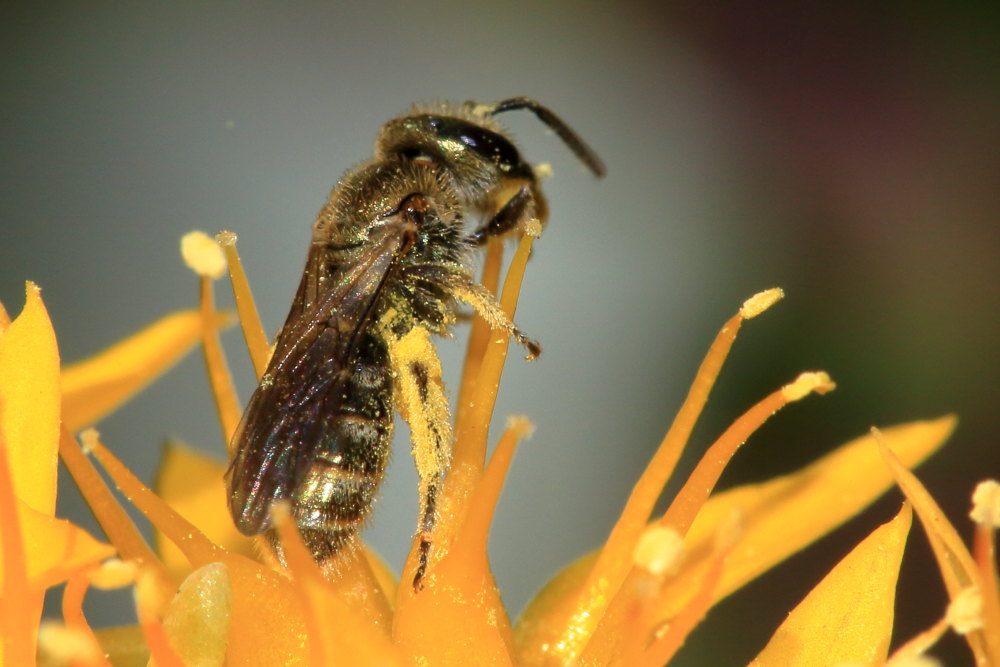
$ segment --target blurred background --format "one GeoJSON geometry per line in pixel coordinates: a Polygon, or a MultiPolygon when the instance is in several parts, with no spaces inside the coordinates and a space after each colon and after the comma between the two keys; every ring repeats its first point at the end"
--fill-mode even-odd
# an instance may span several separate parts
{"type": "MultiPolygon", "coordinates": [[[[0,7],[0,189],[0,298],[13,315],[20,311],[26,278],[40,284],[66,363],[83,358],[164,314],[196,304],[196,280],[179,259],[178,239],[190,229],[234,230],[269,333],[283,321],[300,274],[314,216],[343,170],[369,157],[378,126],[416,101],[535,97],[564,117],[605,159],[609,177],[596,182],[529,113],[503,116],[529,160],[552,163],[555,175],[544,184],[553,214],[529,270],[516,321],[546,350],[537,364],[510,355],[495,419],[498,426],[511,412],[529,415],[538,431],[518,452],[495,523],[490,554],[508,606],[517,611],[560,566],[600,543],[683,398],[701,355],[722,323],[755,291],[781,285],[788,299],[744,329],[691,444],[691,460],[746,407],[806,369],[827,369],[840,386],[834,393],[791,406],[753,437],[721,480],[725,487],[793,470],[870,427],[957,412],[962,421],[951,443],[919,472],[966,538],[969,497],[976,481],[1000,473],[996,439],[1000,325],[1000,7],[995,3],[831,3],[764,1],[752,3],[543,3],[391,2],[352,7],[323,2],[3,3],[0,7]]],[[[750,660],[797,601],[857,541],[899,509],[895,490],[864,515],[716,607],[674,664],[741,664],[750,660]]],[[[222,459],[224,452],[199,354],[194,354],[100,427],[106,442],[142,479],[152,479],[165,437],[177,437],[222,459]]],[[[368,540],[398,568],[415,523],[415,478],[403,427],[368,540]]],[[[921,530],[914,526],[900,583],[896,636],[907,638],[940,617],[946,598],[921,530]]],[[[97,626],[132,621],[129,598],[92,595],[88,608],[97,626]]],[[[254,385],[238,331],[225,336],[243,399],[254,385]]],[[[98,531],[67,477],[60,491],[60,513],[98,531]]],[[[440,348],[450,378],[456,376],[467,326],[440,348]]],[[[934,653],[954,665],[971,660],[962,645],[948,638],[934,653]]],[[[219,284],[220,302],[229,303],[228,285],[219,284]]]]}

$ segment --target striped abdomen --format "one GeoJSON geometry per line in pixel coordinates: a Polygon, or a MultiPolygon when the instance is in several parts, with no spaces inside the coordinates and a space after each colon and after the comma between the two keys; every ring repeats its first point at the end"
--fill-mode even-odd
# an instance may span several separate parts
{"type": "Polygon", "coordinates": [[[358,360],[347,370],[350,374],[337,414],[320,416],[331,422],[330,435],[324,442],[317,443],[317,453],[292,498],[292,513],[301,534],[314,559],[320,561],[334,553],[360,530],[369,514],[386,467],[392,437],[393,413],[391,376],[385,344],[373,333],[364,333],[358,347],[358,360]]]}

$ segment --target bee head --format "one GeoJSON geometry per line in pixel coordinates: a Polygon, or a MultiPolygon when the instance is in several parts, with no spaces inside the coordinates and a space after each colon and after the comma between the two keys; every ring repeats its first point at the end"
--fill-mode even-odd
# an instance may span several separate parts
{"type": "Polygon", "coordinates": [[[523,160],[518,150],[492,116],[470,107],[443,106],[427,111],[416,110],[410,115],[391,120],[383,126],[376,143],[376,159],[397,158],[442,169],[449,175],[460,197],[471,205],[482,208],[500,186],[509,180],[534,182],[534,174],[529,164],[523,160]]]}

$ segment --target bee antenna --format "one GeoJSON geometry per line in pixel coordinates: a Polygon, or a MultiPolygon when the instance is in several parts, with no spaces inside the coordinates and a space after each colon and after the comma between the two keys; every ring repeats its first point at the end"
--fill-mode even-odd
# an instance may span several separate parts
{"type": "Polygon", "coordinates": [[[523,97],[515,97],[496,103],[490,110],[490,114],[494,115],[508,111],[526,109],[532,111],[536,117],[553,130],[581,161],[599,178],[604,176],[606,171],[602,161],[596,154],[565,122],[549,109],[531,98],[523,97]]]}

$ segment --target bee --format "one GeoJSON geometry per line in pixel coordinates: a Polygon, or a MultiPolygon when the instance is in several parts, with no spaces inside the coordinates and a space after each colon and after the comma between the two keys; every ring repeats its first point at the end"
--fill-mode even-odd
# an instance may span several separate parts
{"type": "Polygon", "coordinates": [[[553,130],[597,177],[605,171],[596,154],[555,114],[531,99],[518,97],[487,106],[442,104],[420,107],[385,124],[377,137],[373,159],[345,173],[315,221],[303,276],[265,372],[248,403],[233,442],[234,457],[226,474],[230,512],[240,532],[249,536],[263,533],[279,561],[284,558],[270,519],[273,503],[288,500],[292,517],[311,555],[320,565],[329,565],[365,524],[385,471],[392,437],[394,411],[398,409],[410,426],[420,484],[420,560],[413,585],[418,588],[428,563],[438,492],[449,465],[452,442],[449,412],[438,365],[428,334],[447,335],[459,302],[467,303],[495,329],[504,331],[527,348],[530,359],[540,350],[506,315],[490,292],[474,281],[470,271],[475,248],[532,220],[545,221],[548,211],[534,171],[494,116],[511,110],[528,109],[553,130]],[[472,232],[465,229],[472,219],[481,223],[472,232]]]}

